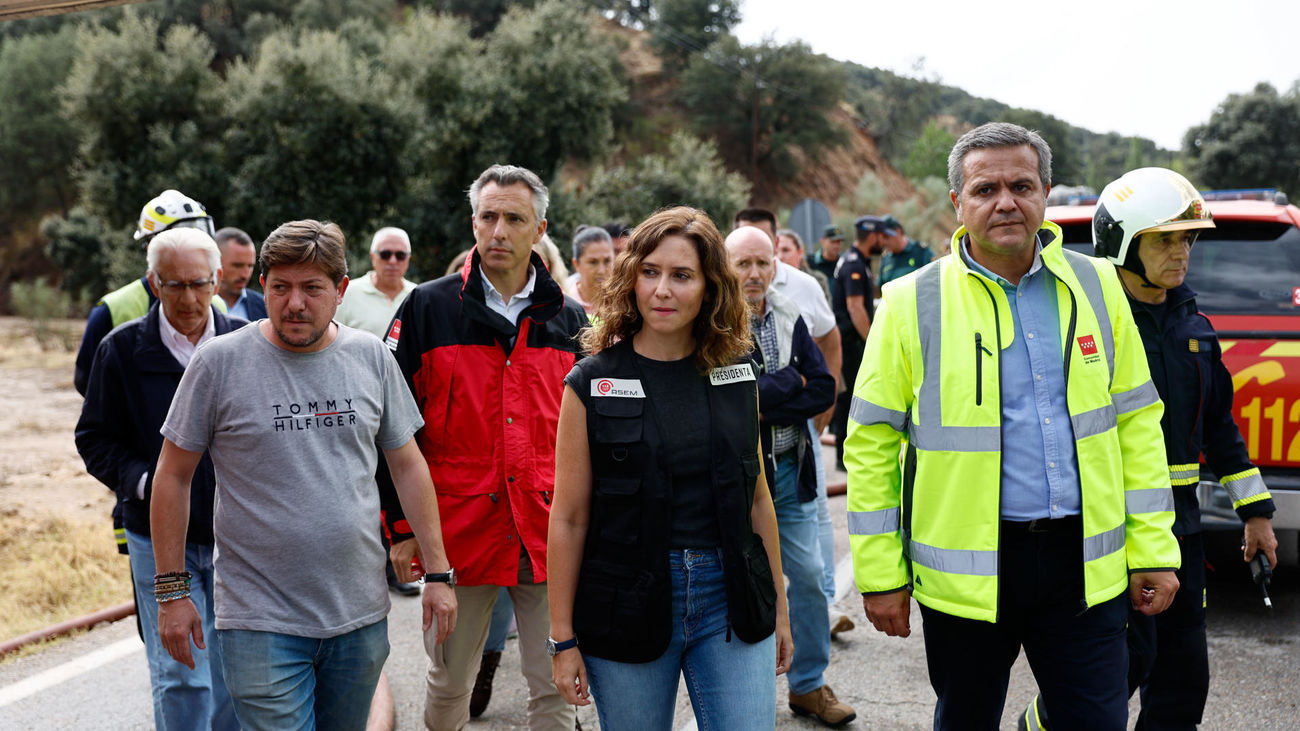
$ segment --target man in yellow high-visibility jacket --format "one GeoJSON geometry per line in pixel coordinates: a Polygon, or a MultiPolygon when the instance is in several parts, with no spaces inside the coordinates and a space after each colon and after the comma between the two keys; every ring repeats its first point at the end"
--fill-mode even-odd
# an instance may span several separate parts
{"type": "Polygon", "coordinates": [[[1173,507],[1160,424],[1163,407],[1151,381],[1140,338],[1110,263],[1063,250],[1059,228],[1044,219],[1052,153],[1040,136],[1015,125],[991,122],[962,136],[949,156],[951,195],[961,227],[953,235],[951,254],[885,287],[855,387],[844,459],[849,473],[849,525],[856,580],[869,621],[891,636],[908,636],[911,595],[921,604],[930,680],[938,698],[935,728],[997,728],[1004,707],[1009,671],[1023,645],[1052,718],[1084,728],[1124,729],[1127,712],[1125,625],[1129,602],[1150,615],[1165,610],[1176,591],[1180,553],[1171,532],[1173,507]]]}

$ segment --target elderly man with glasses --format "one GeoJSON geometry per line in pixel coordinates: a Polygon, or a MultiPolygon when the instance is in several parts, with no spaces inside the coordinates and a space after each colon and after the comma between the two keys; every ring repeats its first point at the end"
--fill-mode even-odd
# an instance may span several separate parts
{"type": "MultiPolygon", "coordinates": [[[[160,430],[183,374],[200,344],[246,325],[246,320],[226,316],[211,302],[222,274],[220,250],[206,231],[179,226],[154,236],[147,247],[148,285],[156,300],[144,316],[120,325],[98,344],[75,434],[76,445],[88,471],[118,495],[134,581],[136,603],[147,654],[156,728],[237,729],[238,725],[222,674],[220,654],[214,643],[195,651],[192,668],[171,661],[159,640],[154,556],[150,525],[153,478],[163,439],[160,430]]],[[[215,480],[212,463],[205,452],[191,483],[183,568],[190,573],[190,591],[206,637],[214,637],[213,572],[214,546],[213,519],[215,480]]]]}
{"type": "Polygon", "coordinates": [[[371,271],[351,281],[334,318],[342,324],[373,333],[382,339],[387,333],[389,325],[399,307],[417,284],[405,278],[411,259],[411,245],[408,233],[401,228],[385,227],[375,233],[370,247],[371,271]]]}

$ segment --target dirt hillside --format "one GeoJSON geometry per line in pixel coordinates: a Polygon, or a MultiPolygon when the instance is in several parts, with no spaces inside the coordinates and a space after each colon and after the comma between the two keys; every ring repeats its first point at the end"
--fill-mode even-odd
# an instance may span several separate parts
{"type": "MultiPolygon", "coordinates": [[[[806,197],[821,200],[836,214],[842,198],[851,198],[862,176],[870,170],[883,182],[891,203],[914,198],[917,190],[881,156],[873,136],[858,124],[849,106],[843,102],[832,114],[832,121],[844,130],[847,142],[840,147],[824,151],[812,160],[807,160],[799,149],[793,151],[802,171],[793,178],[784,180],[762,179],[753,181],[752,202],[776,209],[790,207],[806,197]]],[[[687,128],[687,121],[675,100],[676,80],[663,77],[661,61],[647,45],[648,34],[609,21],[603,29],[618,37],[625,45],[619,56],[630,81],[630,104],[635,118],[655,129],[687,128]]],[[[645,152],[633,146],[623,149],[623,156],[630,156],[645,152]]],[[[569,172],[580,175],[584,170],[578,167],[569,172]]]]}

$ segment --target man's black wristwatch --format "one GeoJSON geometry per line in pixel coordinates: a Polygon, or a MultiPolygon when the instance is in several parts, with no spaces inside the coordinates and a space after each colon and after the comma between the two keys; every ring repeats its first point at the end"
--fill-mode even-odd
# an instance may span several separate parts
{"type": "Polygon", "coordinates": [[[553,657],[559,653],[575,647],[579,644],[576,637],[562,642],[557,642],[552,638],[548,637],[546,645],[547,652],[549,656],[553,657]]]}
{"type": "Polygon", "coordinates": [[[454,568],[450,568],[447,572],[427,573],[424,576],[425,583],[445,583],[450,587],[455,587],[456,583],[456,577],[454,568]]]}

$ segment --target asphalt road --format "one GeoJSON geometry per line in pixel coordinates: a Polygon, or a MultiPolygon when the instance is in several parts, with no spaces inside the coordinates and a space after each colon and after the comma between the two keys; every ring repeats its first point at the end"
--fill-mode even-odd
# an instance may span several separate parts
{"type": "MultiPolygon", "coordinates": [[[[1211,691],[1203,726],[1208,729],[1292,729],[1300,727],[1300,575],[1295,566],[1284,566],[1274,579],[1272,612],[1265,610],[1246,568],[1227,562],[1212,573],[1208,590],[1211,691]]],[[[153,726],[147,667],[132,619],[97,629],[36,655],[0,664],[0,729],[146,729],[153,726]]],[[[929,729],[934,698],[927,679],[919,611],[912,614],[913,636],[906,639],[888,638],[867,627],[853,591],[841,604],[860,625],[834,642],[827,679],[841,699],[858,709],[858,719],[849,728],[929,729]]],[[[417,599],[394,597],[390,625],[391,654],[387,667],[395,698],[398,729],[416,729],[422,726],[423,680],[427,662],[419,637],[419,607],[417,599]]],[[[469,729],[489,730],[526,728],[526,690],[519,669],[519,654],[512,638],[497,674],[494,697],[485,715],[470,724],[469,729]]],[[[1002,726],[1014,729],[1016,715],[1036,691],[1023,656],[1013,671],[1002,726]]],[[[793,717],[785,706],[786,681],[777,679],[777,729],[821,728],[817,724],[793,717]]],[[[836,527],[838,560],[848,555],[843,496],[830,500],[836,527]]],[[[675,728],[694,728],[684,688],[679,694],[675,728]]],[[[579,717],[585,730],[599,728],[593,708],[580,709],[579,717]]],[[[1132,702],[1130,716],[1136,717],[1137,702],[1132,702]]]]}

